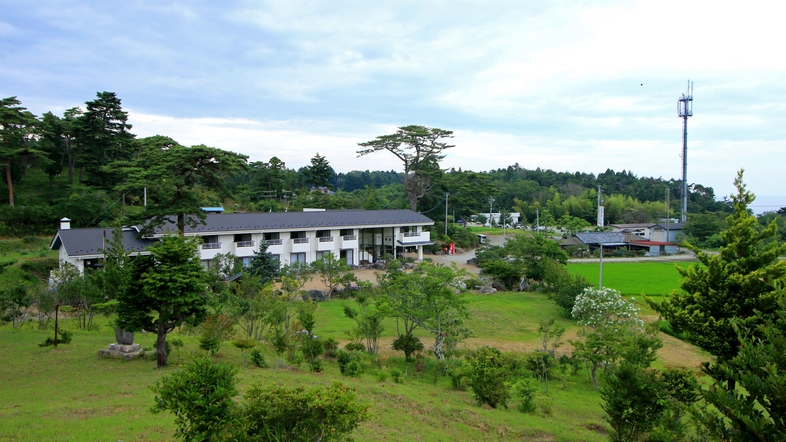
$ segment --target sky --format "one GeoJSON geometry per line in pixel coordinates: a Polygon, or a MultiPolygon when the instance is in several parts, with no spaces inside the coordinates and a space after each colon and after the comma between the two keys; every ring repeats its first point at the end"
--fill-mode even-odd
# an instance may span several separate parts
{"type": "Polygon", "coordinates": [[[295,170],[308,164],[317,152],[337,171],[403,169],[393,155],[383,151],[357,159],[358,144],[395,131],[400,126],[415,124],[454,131],[443,167],[485,171],[514,165],[573,172],[632,171],[634,175],[681,179],[682,121],[677,114],[677,101],[693,81],[694,115],[688,122],[688,182],[713,187],[719,198],[732,193],[735,171],[745,167],[745,183],[758,197],[756,211],[786,207],[786,192],[781,181],[786,153],[786,61],[781,48],[786,36],[782,20],[786,5],[775,1],[495,1],[230,1],[176,1],[0,0],[0,97],[16,96],[36,115],[83,105],[101,91],[116,92],[137,136],[168,135],[184,145],[205,144],[249,155],[251,161],[267,161],[275,155],[295,170]]]}

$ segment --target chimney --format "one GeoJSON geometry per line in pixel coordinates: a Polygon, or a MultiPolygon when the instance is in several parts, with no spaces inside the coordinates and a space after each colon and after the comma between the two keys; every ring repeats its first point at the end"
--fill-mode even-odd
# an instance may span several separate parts
{"type": "Polygon", "coordinates": [[[69,230],[70,228],[70,219],[63,217],[60,221],[60,230],[69,230]]]}

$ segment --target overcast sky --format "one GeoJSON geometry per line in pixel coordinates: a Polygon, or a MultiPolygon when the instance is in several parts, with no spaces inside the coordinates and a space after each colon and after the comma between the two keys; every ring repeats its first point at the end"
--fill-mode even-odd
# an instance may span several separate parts
{"type": "Polygon", "coordinates": [[[639,176],[681,178],[682,124],[675,109],[689,79],[694,82],[694,115],[689,121],[688,180],[715,188],[717,196],[730,195],[735,171],[744,166],[749,189],[759,195],[758,205],[786,206],[783,184],[786,133],[786,61],[782,48],[786,35],[783,19],[786,5],[775,1],[455,1],[172,1],[0,0],[0,97],[17,96],[33,113],[56,112],[91,101],[99,90],[117,92],[138,136],[167,135],[186,145],[202,143],[247,154],[252,161],[266,161],[276,155],[292,168],[304,167],[317,152],[326,157],[336,171],[402,169],[391,154],[380,153],[356,159],[357,144],[394,131],[397,126],[416,124],[451,130],[456,134],[443,166],[483,171],[517,163],[523,167],[598,173],[607,169],[628,170],[639,176]]]}

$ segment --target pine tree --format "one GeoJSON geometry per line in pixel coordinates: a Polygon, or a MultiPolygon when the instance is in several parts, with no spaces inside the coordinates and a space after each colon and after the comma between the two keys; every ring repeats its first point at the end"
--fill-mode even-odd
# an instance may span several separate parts
{"type": "MultiPolygon", "coordinates": [[[[738,354],[739,343],[731,321],[735,319],[741,329],[753,330],[775,312],[776,291],[771,283],[783,279],[786,274],[786,261],[778,260],[786,251],[786,246],[773,241],[766,241],[777,235],[777,226],[774,222],[764,229],[758,228],[756,217],[749,212],[748,207],[756,197],[747,190],[743,180],[743,170],[739,170],[734,183],[738,193],[731,197],[734,204],[734,211],[726,220],[728,228],[720,233],[724,243],[717,254],[707,253],[688,243],[689,248],[694,251],[701,264],[678,270],[684,278],[681,284],[682,292],[675,293],[660,304],[648,299],[648,303],[666,319],[676,332],[686,332],[689,340],[716,357],[719,364],[734,358],[738,354]],[[756,316],[757,310],[763,314],[756,316]]],[[[729,387],[733,389],[734,381],[729,379],[729,387]]],[[[709,365],[705,368],[712,374],[713,368],[709,365]]]]}

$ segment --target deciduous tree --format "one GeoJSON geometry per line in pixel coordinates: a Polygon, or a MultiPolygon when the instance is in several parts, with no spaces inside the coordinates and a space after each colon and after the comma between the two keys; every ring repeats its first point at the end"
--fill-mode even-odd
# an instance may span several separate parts
{"type": "Polygon", "coordinates": [[[441,361],[445,360],[445,345],[452,329],[460,328],[467,313],[461,290],[461,282],[467,275],[466,271],[452,267],[424,262],[410,273],[400,272],[386,284],[386,288],[389,305],[393,312],[433,334],[435,338],[433,349],[435,356],[441,361]]]}

